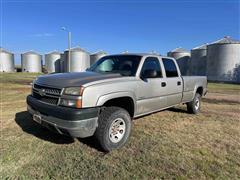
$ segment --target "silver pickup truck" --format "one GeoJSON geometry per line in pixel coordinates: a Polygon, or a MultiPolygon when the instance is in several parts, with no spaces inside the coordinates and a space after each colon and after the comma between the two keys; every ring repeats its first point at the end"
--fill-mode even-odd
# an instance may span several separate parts
{"type": "Polygon", "coordinates": [[[141,116],[155,112],[183,103],[187,105],[187,108],[190,113],[196,114],[200,111],[201,97],[205,95],[207,91],[207,81],[206,77],[198,76],[181,76],[179,68],[175,59],[151,54],[121,54],[105,56],[99,60],[84,72],[74,73],[61,73],[39,76],[33,83],[32,94],[27,97],[28,110],[33,116],[33,120],[50,129],[64,135],[68,135],[74,137],[83,137],[95,136],[104,151],[110,151],[124,145],[127,141],[131,131],[132,119],[141,116]]]}

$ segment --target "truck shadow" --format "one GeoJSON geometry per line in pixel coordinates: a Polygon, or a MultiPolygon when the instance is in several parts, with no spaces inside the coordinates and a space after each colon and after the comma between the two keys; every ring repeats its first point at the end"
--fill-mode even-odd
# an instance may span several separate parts
{"type": "Polygon", "coordinates": [[[57,134],[45,128],[33,121],[31,116],[27,111],[24,111],[16,113],[15,118],[15,122],[21,127],[23,131],[34,136],[43,140],[51,142],[57,144],[70,144],[74,142],[74,139],[70,137],[59,135],[61,134],[57,134]]]}

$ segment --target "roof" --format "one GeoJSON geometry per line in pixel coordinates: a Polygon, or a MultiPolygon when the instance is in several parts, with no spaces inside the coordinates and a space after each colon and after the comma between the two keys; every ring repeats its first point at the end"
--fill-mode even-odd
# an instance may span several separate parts
{"type": "Polygon", "coordinates": [[[200,49],[204,50],[207,49],[207,45],[209,44],[204,44],[199,46],[198,46],[194,48],[191,49],[194,50],[202,50],[200,49]]]}
{"type": "Polygon", "coordinates": [[[229,36],[225,36],[225,37],[219,40],[213,42],[208,45],[224,44],[240,44],[240,41],[238,40],[233,39],[229,36]]]}
{"type": "MultiPolygon", "coordinates": [[[[90,53],[85,50],[81,48],[79,47],[81,46],[75,46],[77,47],[72,47],[70,50],[76,52],[74,51],[79,51],[87,53],[90,53]]],[[[68,51],[69,51],[69,49],[66,49],[65,52],[68,51]]]]}
{"type": "Polygon", "coordinates": [[[98,51],[97,51],[91,54],[92,55],[104,54],[108,54],[104,51],[102,50],[98,51]]]}
{"type": "Polygon", "coordinates": [[[28,55],[26,54],[31,54],[40,55],[40,54],[33,50],[31,50],[29,51],[24,52],[21,54],[28,55]]]}
{"type": "Polygon", "coordinates": [[[60,54],[62,53],[56,50],[52,50],[54,51],[51,51],[47,53],[46,54],[46,55],[51,54],[60,54]]]}
{"type": "Polygon", "coordinates": [[[1,47],[0,48],[0,52],[10,54],[14,54],[11,52],[6,50],[1,47]]]}
{"type": "Polygon", "coordinates": [[[185,49],[181,47],[179,47],[174,49],[168,52],[170,52],[170,53],[174,52],[181,53],[185,53],[185,52],[189,53],[190,52],[185,49]]]}

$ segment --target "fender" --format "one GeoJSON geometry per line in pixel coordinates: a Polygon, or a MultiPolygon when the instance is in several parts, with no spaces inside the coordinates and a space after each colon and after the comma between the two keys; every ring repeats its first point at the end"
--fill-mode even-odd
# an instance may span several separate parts
{"type": "Polygon", "coordinates": [[[129,97],[133,100],[134,106],[135,111],[136,109],[136,98],[133,92],[123,91],[119,91],[121,92],[116,92],[103,95],[99,97],[97,101],[96,106],[101,106],[106,102],[109,100],[122,97],[129,97]]]}

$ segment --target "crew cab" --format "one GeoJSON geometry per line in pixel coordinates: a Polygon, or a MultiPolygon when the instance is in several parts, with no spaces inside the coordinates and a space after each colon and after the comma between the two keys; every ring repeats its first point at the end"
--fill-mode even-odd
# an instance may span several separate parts
{"type": "Polygon", "coordinates": [[[175,59],[168,57],[160,56],[152,54],[118,54],[103,57],[94,64],[85,72],[59,73],[39,76],[33,83],[32,94],[27,97],[27,107],[34,120],[40,124],[58,133],[69,136],[82,138],[91,136],[95,136],[104,151],[109,151],[119,148],[125,144],[129,138],[132,126],[132,119],[178,105],[178,104],[183,103],[187,105],[188,112],[195,114],[200,113],[201,97],[207,93],[207,78],[204,76],[182,76],[177,63],[175,59]]]}

